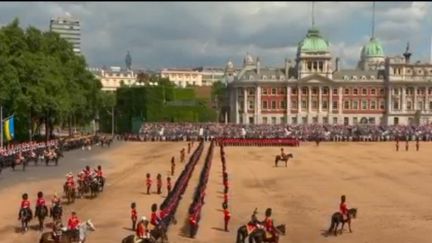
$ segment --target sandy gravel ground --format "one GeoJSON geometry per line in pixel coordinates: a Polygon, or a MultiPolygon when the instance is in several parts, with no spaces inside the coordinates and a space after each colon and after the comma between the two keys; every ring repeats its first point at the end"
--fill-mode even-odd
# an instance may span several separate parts
{"type": "MultiPolygon", "coordinates": [[[[288,167],[274,168],[274,156],[279,153],[279,147],[226,147],[227,165],[230,181],[229,203],[232,215],[229,232],[223,232],[223,215],[221,208],[223,187],[221,173],[222,169],[218,147],[215,151],[207,189],[206,203],[203,208],[202,217],[196,239],[189,239],[181,233],[208,147],[207,145],[190,181],[177,213],[178,224],[170,227],[169,234],[171,242],[235,242],[237,228],[248,221],[253,210],[257,207],[259,212],[258,217],[262,219],[266,208],[271,206],[276,224],[287,224],[287,234],[281,238],[281,242],[328,242],[373,243],[387,242],[398,243],[432,243],[432,192],[430,186],[432,179],[432,144],[422,143],[419,152],[413,151],[415,145],[411,142],[411,150],[395,152],[394,143],[322,143],[319,148],[312,144],[303,144],[298,148],[286,148],[286,151],[294,154],[294,159],[288,162],[288,167]],[[341,194],[346,194],[348,206],[359,208],[359,217],[352,222],[353,234],[345,231],[343,235],[326,237],[321,234],[329,227],[331,213],[337,211],[341,194]]],[[[100,161],[105,161],[104,165],[108,179],[105,192],[95,199],[78,199],[73,205],[64,205],[67,217],[72,210],[76,210],[81,220],[91,218],[98,230],[88,237],[88,242],[120,242],[122,238],[130,234],[130,202],[137,202],[139,215],[150,215],[150,206],[152,202],[160,203],[166,195],[165,183],[162,195],[153,194],[145,195],[145,175],[148,171],[154,178],[157,173],[162,173],[164,181],[169,172],[171,156],[175,155],[177,160],[176,174],[173,179],[176,179],[184,165],[178,162],[180,148],[187,147],[185,143],[124,143],[97,156],[100,161]]],[[[24,234],[15,232],[18,226],[17,213],[21,192],[29,192],[33,208],[37,191],[42,190],[50,197],[54,191],[60,191],[65,174],[59,174],[57,178],[15,184],[0,190],[1,205],[0,216],[0,242],[22,243],[37,242],[40,232],[31,230],[24,234]]],[[[36,221],[32,221],[30,225],[36,225],[36,221]]]]}

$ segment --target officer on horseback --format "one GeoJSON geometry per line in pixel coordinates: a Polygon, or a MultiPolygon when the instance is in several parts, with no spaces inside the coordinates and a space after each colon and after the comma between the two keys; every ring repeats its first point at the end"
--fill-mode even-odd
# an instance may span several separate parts
{"type": "Polygon", "coordinates": [[[37,196],[38,198],[36,202],[35,215],[38,216],[40,212],[41,209],[44,208],[45,208],[46,212],[48,212],[48,211],[45,200],[43,197],[43,192],[39,191],[41,192],[38,192],[37,196]]]}
{"type": "Polygon", "coordinates": [[[28,194],[26,193],[25,192],[22,196],[22,198],[18,220],[21,220],[21,213],[20,215],[21,210],[27,210],[29,213],[31,219],[32,217],[32,211],[30,207],[30,201],[28,199],[28,194]]]}
{"type": "Polygon", "coordinates": [[[346,196],[344,195],[341,196],[341,201],[339,207],[341,215],[342,213],[343,219],[344,221],[348,221],[349,219],[348,208],[346,202],[346,196]]]}

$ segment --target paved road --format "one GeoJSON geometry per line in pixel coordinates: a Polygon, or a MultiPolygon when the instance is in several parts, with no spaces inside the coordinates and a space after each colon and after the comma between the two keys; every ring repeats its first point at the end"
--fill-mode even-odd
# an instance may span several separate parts
{"type": "Polygon", "coordinates": [[[95,146],[89,151],[75,150],[64,153],[64,158],[60,159],[58,166],[56,166],[51,162],[48,167],[43,163],[39,163],[36,167],[32,161],[27,167],[25,171],[22,171],[22,166],[18,166],[14,172],[11,168],[4,168],[0,176],[0,190],[7,187],[20,183],[37,181],[43,179],[47,179],[64,178],[69,171],[73,172],[75,176],[78,171],[88,165],[94,168],[99,164],[103,166],[104,162],[99,159],[95,159],[96,155],[113,148],[121,146],[122,142],[115,141],[111,146],[111,148],[95,146]]]}

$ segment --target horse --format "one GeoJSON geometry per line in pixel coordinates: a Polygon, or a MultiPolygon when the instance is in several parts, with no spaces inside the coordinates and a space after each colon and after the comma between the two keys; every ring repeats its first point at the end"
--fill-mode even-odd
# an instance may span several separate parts
{"type": "Polygon", "coordinates": [[[35,215],[38,219],[39,221],[39,225],[40,231],[43,231],[45,217],[48,215],[48,211],[46,206],[38,206],[36,209],[35,215]]]}
{"type": "Polygon", "coordinates": [[[27,164],[26,158],[24,157],[20,158],[16,158],[13,162],[12,165],[12,169],[15,170],[15,167],[18,165],[22,164],[23,167],[22,168],[23,171],[25,171],[25,168],[27,164]]]}
{"type": "MultiPolygon", "coordinates": [[[[237,238],[236,243],[245,243],[246,238],[249,237],[249,243],[256,242],[279,242],[277,241],[269,241],[270,239],[265,238],[266,233],[264,229],[259,227],[254,229],[253,230],[253,231],[249,233],[247,227],[247,225],[243,225],[237,229],[237,238]]],[[[285,231],[285,226],[284,224],[274,227],[283,235],[285,235],[286,229],[285,231]]],[[[278,240],[278,238],[276,239],[272,239],[274,240],[278,240]]]]}
{"type": "Polygon", "coordinates": [[[282,157],[281,155],[277,155],[275,159],[275,167],[279,166],[278,165],[279,160],[280,161],[284,161],[285,163],[285,167],[287,167],[287,163],[290,158],[293,158],[293,154],[290,153],[282,157]]]}
{"type": "Polygon", "coordinates": [[[100,189],[100,185],[99,181],[95,178],[94,177],[91,181],[89,187],[90,185],[90,190],[91,196],[92,198],[96,197],[100,189]]]}
{"type": "Polygon", "coordinates": [[[329,229],[327,233],[330,234],[331,234],[333,230],[335,236],[337,236],[337,229],[339,224],[342,223],[340,234],[342,234],[343,228],[345,223],[348,223],[350,233],[352,233],[351,226],[351,218],[356,218],[357,212],[358,211],[357,208],[352,208],[348,210],[348,219],[344,220],[343,217],[343,216],[340,212],[336,212],[332,215],[331,220],[331,224],[329,229]]]}
{"type": "Polygon", "coordinates": [[[75,232],[67,230],[66,228],[62,228],[60,232],[61,232],[57,239],[54,239],[53,234],[53,232],[46,232],[42,234],[39,243],[76,243],[74,242],[81,243],[85,243],[88,235],[91,231],[96,231],[95,227],[91,221],[92,220],[87,220],[87,221],[80,224],[78,230],[79,234],[78,239],[76,239],[76,235],[74,234],[75,232]]]}
{"type": "Polygon", "coordinates": [[[65,193],[68,201],[68,204],[73,203],[75,200],[75,190],[72,186],[68,186],[66,183],[64,186],[65,193]]]}
{"type": "Polygon", "coordinates": [[[105,178],[103,177],[98,177],[100,176],[96,177],[97,181],[99,184],[99,191],[102,192],[104,187],[105,182],[105,178]]]}
{"type": "Polygon", "coordinates": [[[284,235],[285,235],[286,231],[285,224],[282,224],[275,227],[277,234],[274,236],[267,237],[267,232],[263,229],[259,228],[252,232],[249,237],[249,243],[250,243],[254,242],[251,240],[253,240],[257,243],[263,242],[274,243],[278,243],[279,241],[279,234],[284,235]]]}
{"type": "Polygon", "coordinates": [[[62,214],[62,207],[58,204],[56,204],[52,207],[51,212],[51,216],[53,219],[53,221],[61,220],[62,214]]]}
{"type": "Polygon", "coordinates": [[[27,231],[28,229],[28,223],[32,218],[32,214],[29,208],[22,208],[19,213],[20,218],[21,222],[21,228],[23,232],[27,231]]]}

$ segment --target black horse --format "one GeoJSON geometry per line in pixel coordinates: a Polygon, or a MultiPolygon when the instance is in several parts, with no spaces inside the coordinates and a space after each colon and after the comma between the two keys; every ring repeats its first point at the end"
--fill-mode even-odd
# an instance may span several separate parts
{"type": "Polygon", "coordinates": [[[19,217],[21,221],[21,228],[23,232],[27,231],[28,229],[28,224],[30,220],[31,222],[32,216],[33,218],[31,210],[28,208],[22,208],[19,213],[19,217]]]}
{"type": "Polygon", "coordinates": [[[282,157],[281,155],[277,155],[275,158],[275,167],[279,166],[278,165],[279,160],[280,161],[284,161],[285,163],[285,167],[287,167],[287,163],[290,158],[293,158],[293,154],[289,153],[282,157]]]}
{"type": "Polygon", "coordinates": [[[61,221],[63,211],[61,210],[63,210],[61,206],[59,204],[55,204],[52,208],[50,214],[53,219],[54,223],[56,221],[61,221]]]}
{"type": "Polygon", "coordinates": [[[39,222],[39,227],[40,231],[43,231],[44,223],[44,221],[45,219],[48,214],[48,210],[46,206],[38,206],[36,209],[35,216],[38,218],[39,222]]]}
{"type": "Polygon", "coordinates": [[[340,232],[342,235],[343,228],[345,223],[348,223],[350,233],[352,233],[351,226],[351,218],[356,218],[357,212],[358,211],[357,208],[352,208],[348,210],[348,219],[344,220],[343,217],[343,216],[340,212],[336,212],[332,215],[331,219],[331,223],[330,227],[328,231],[328,234],[330,234],[334,231],[334,235],[337,236],[337,229],[339,224],[341,223],[342,225],[340,232]]]}
{"type": "Polygon", "coordinates": [[[98,193],[100,190],[100,185],[99,181],[95,178],[93,179],[92,179],[89,186],[90,186],[90,190],[91,196],[92,198],[96,197],[98,193]]]}

